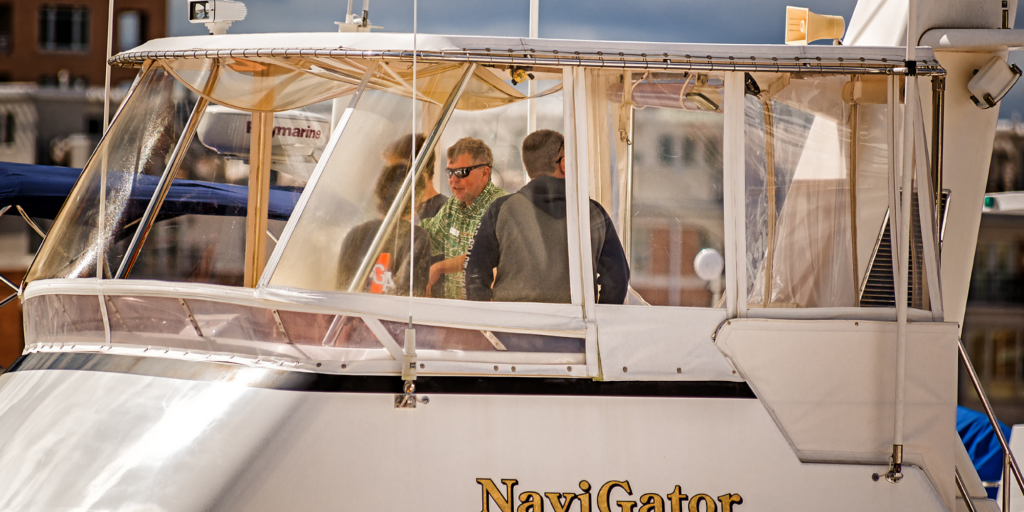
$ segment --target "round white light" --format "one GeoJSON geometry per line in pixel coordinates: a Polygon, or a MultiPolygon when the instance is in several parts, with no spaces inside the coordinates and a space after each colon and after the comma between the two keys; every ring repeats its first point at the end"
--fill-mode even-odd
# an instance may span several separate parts
{"type": "Polygon", "coordinates": [[[696,255],[693,262],[694,271],[699,278],[706,281],[710,281],[721,276],[724,269],[724,260],[721,254],[715,249],[705,248],[696,255]]]}

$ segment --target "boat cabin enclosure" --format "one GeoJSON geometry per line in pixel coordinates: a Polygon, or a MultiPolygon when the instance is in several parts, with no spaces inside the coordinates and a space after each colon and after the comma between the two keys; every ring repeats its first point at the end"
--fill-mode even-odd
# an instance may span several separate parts
{"type": "MultiPolygon", "coordinates": [[[[154,336],[173,348],[242,354],[322,371],[396,371],[397,331],[410,321],[420,329],[418,351],[426,372],[503,373],[559,375],[611,378],[736,379],[734,372],[712,348],[711,335],[726,318],[894,318],[893,249],[889,233],[891,176],[903,130],[912,130],[920,148],[935,147],[944,72],[928,51],[910,69],[897,48],[727,46],[421,37],[414,55],[411,37],[384,33],[198,37],[154,41],[114,58],[116,64],[140,68],[136,83],[57,220],[28,275],[29,344],[47,342],[73,311],[66,329],[93,334],[103,342],[154,336]],[[527,133],[548,128],[564,137],[567,299],[561,303],[467,301],[458,296],[428,297],[420,270],[383,285],[374,270],[389,238],[425,236],[420,216],[407,213],[424,186],[410,187],[413,175],[449,196],[446,149],[465,136],[483,140],[493,153],[489,181],[504,193],[514,193],[529,182],[520,149],[527,133]],[[629,263],[629,293],[623,306],[597,301],[589,224],[591,200],[608,214],[629,263]],[[385,204],[374,190],[396,142],[415,132],[425,142],[385,204]],[[902,119],[904,77],[912,72],[921,84],[916,119],[902,119]],[[342,251],[347,234],[367,221],[376,223],[372,244],[342,251]],[[45,287],[86,285],[103,288],[102,297],[43,292],[45,287]],[[664,357],[685,346],[681,359],[642,356],[639,341],[664,357]],[[56,309],[31,304],[71,301],[56,309]]],[[[925,149],[917,156],[908,304],[913,319],[941,319],[936,256],[944,216],[939,153],[925,149]]]]}
{"type": "MultiPolygon", "coordinates": [[[[944,70],[927,47],[908,63],[902,48],[703,45],[422,36],[395,34],[352,33],[207,36],[155,40],[113,58],[114,64],[138,68],[139,76],[38,252],[23,289],[28,352],[109,352],[238,363],[257,367],[328,374],[399,375],[407,357],[406,330],[415,330],[414,366],[419,375],[536,376],[616,381],[689,381],[708,384],[728,397],[731,383],[747,383],[769,409],[803,461],[887,462],[892,437],[877,425],[891,425],[897,307],[905,298],[908,318],[907,462],[925,467],[944,499],[952,500],[951,424],[955,403],[956,325],[944,323],[938,259],[948,193],[941,182],[944,70]],[[465,300],[457,271],[433,288],[425,272],[445,249],[417,209],[427,189],[452,197],[448,149],[465,136],[480,140],[490,149],[486,180],[496,195],[515,193],[532,181],[523,163],[522,140],[543,128],[564,136],[564,192],[547,211],[564,219],[564,235],[551,236],[554,257],[535,261],[537,268],[557,265],[566,275],[545,295],[529,291],[497,301],[465,300]],[[593,212],[607,214],[628,265],[628,292],[621,305],[601,301],[593,212]],[[901,236],[910,247],[906,290],[894,284],[901,236]],[[901,200],[911,200],[909,230],[898,230],[901,200]],[[563,297],[538,303],[538,295],[563,297]]],[[[526,217],[516,221],[539,230],[540,220],[526,217]]],[[[452,227],[451,237],[473,237],[452,227]]]]}

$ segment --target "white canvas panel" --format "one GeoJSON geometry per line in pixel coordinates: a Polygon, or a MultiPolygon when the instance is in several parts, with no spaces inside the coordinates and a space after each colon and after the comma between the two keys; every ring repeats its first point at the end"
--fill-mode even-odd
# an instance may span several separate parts
{"type": "MultiPolygon", "coordinates": [[[[895,405],[896,323],[858,321],[822,321],[806,322],[733,319],[726,324],[718,336],[718,343],[759,398],[766,405],[802,460],[813,461],[886,463],[892,451],[895,405]]],[[[904,450],[906,463],[921,466],[936,486],[945,503],[952,508],[955,490],[953,481],[957,368],[957,325],[945,323],[912,323],[908,325],[904,450]]]]}
{"type": "Polygon", "coordinates": [[[608,305],[597,306],[598,332],[598,344],[604,380],[711,381],[727,381],[742,382],[741,378],[714,344],[713,337],[716,330],[726,319],[726,310],[721,308],[696,308],[608,305]]]}
{"type": "MultiPolygon", "coordinates": [[[[1010,450],[1019,466],[1024,464],[1024,424],[1017,424],[1012,427],[1010,438],[1007,440],[1009,444],[1010,450]]],[[[1024,510],[1024,497],[1019,486],[1011,474],[1010,481],[1010,512],[1020,511],[1024,510]]]]}

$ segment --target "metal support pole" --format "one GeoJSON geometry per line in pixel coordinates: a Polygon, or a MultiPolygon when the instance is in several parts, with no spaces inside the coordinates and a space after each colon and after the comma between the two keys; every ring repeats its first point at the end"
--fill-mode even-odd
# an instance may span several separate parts
{"type": "Polygon", "coordinates": [[[0,301],[0,308],[4,307],[5,306],[11,302],[16,298],[17,298],[19,294],[15,293],[0,301]]]}
{"type": "MultiPolygon", "coordinates": [[[[899,196],[897,180],[896,154],[899,146],[897,138],[897,133],[898,83],[897,77],[891,75],[887,80],[887,105],[888,109],[887,130],[888,202],[889,206],[888,225],[892,247],[899,247],[898,242],[902,234],[898,229],[898,218],[901,210],[899,206],[899,196]]],[[[892,481],[902,468],[896,468],[902,461],[897,461],[897,445],[894,441],[891,467],[886,476],[887,480],[892,481]]],[[[900,251],[893,251],[894,278],[895,282],[896,269],[900,266],[900,251]]],[[[898,284],[894,282],[898,312],[900,294],[898,284]]],[[[895,422],[899,422],[899,405],[897,405],[897,418],[895,422]]],[[[904,307],[905,305],[905,290],[904,292],[904,307]]]]}
{"type": "Polygon", "coordinates": [[[776,179],[774,155],[774,120],[772,102],[767,98],[761,98],[764,122],[766,159],[766,181],[765,186],[768,205],[768,240],[765,271],[764,286],[763,307],[768,308],[771,301],[775,241],[776,235],[776,179]]]}
{"type": "Polygon", "coordinates": [[[111,89],[111,66],[109,61],[112,56],[113,21],[115,0],[109,0],[108,10],[107,39],[105,66],[104,97],[103,128],[104,135],[109,127],[110,87],[111,89]]]}
{"type": "MultiPolygon", "coordinates": [[[[530,98],[527,102],[527,108],[528,112],[527,119],[527,135],[536,130],[536,121],[537,117],[536,104],[536,100],[532,98],[537,92],[537,85],[535,80],[528,80],[528,95],[530,98]]],[[[529,38],[535,39],[539,37],[539,0],[530,0],[529,38]]]]}
{"type": "Polygon", "coordinates": [[[2,275],[0,275],[0,282],[1,282],[9,287],[14,291],[16,292],[20,292],[20,288],[17,286],[11,281],[2,275]]]}
{"type": "Polygon", "coordinates": [[[956,485],[969,511],[970,512],[976,512],[973,502],[971,498],[966,489],[966,487],[960,474],[958,469],[954,468],[955,474],[956,485]]]}
{"type": "Polygon", "coordinates": [[[1010,489],[1009,460],[1007,454],[1004,452],[1001,489],[1002,499],[1002,512],[1009,512],[1010,494],[1010,489]]]}
{"type": "MultiPolygon", "coordinates": [[[[123,279],[128,276],[153,225],[162,204],[168,193],[176,173],[184,158],[208,102],[205,96],[200,96],[181,136],[171,155],[168,163],[158,183],[153,196],[146,209],[114,279],[123,279]]],[[[216,77],[211,76],[211,81],[216,77]]]]}
{"type": "Polygon", "coordinates": [[[621,235],[627,262],[631,262],[632,236],[632,226],[633,170],[634,106],[632,95],[632,71],[624,71],[623,76],[623,93],[622,104],[619,108],[618,123],[618,129],[620,140],[625,144],[625,169],[626,181],[625,185],[624,218],[621,235]]]}
{"type": "Polygon", "coordinates": [[[243,283],[245,287],[255,288],[266,264],[266,236],[268,221],[271,148],[274,116],[272,112],[253,112],[252,117],[252,125],[250,151],[250,170],[248,184],[248,196],[246,226],[244,276],[243,283]]]}
{"type": "Polygon", "coordinates": [[[350,292],[361,291],[376,261],[384,241],[388,236],[399,219],[401,211],[413,193],[413,185],[422,173],[429,156],[433,153],[440,139],[440,135],[454,111],[458,101],[476,69],[476,63],[470,63],[465,66],[454,88],[442,108],[441,117],[425,141],[413,165],[415,172],[414,179],[404,181],[382,222],[381,226],[376,234],[348,288],[350,292]]]}
{"type": "Polygon", "coordinates": [[[859,106],[855,103],[850,106],[849,181],[850,220],[851,232],[851,261],[855,307],[860,307],[860,301],[861,295],[859,273],[858,237],[857,228],[858,223],[857,212],[857,184],[859,129],[858,119],[859,111],[859,106]]]}
{"type": "Polygon", "coordinates": [[[943,176],[942,168],[943,158],[943,139],[945,76],[933,76],[932,81],[932,133],[931,164],[932,182],[935,188],[935,220],[936,240],[939,240],[939,232],[941,228],[943,176]]]}
{"type": "MultiPolygon", "coordinates": [[[[900,197],[898,237],[892,237],[896,243],[898,257],[895,259],[894,275],[896,282],[897,337],[896,358],[894,439],[892,449],[892,467],[885,477],[890,483],[897,483],[902,480],[903,446],[905,411],[907,322],[907,308],[908,267],[911,232],[912,180],[914,136],[911,122],[914,118],[914,107],[917,102],[910,99],[916,98],[916,77],[907,75],[905,79],[904,113],[902,126],[903,130],[901,177],[901,186],[896,192],[900,197]]],[[[916,12],[914,0],[908,0],[906,61],[915,61],[917,37],[915,30],[916,12]]]]}
{"type": "Polygon", "coordinates": [[[1024,479],[1018,464],[1009,448],[1008,442],[1003,434],[987,396],[984,392],[977,374],[970,360],[962,340],[958,338],[958,348],[961,361],[967,371],[970,380],[981,401],[986,414],[1003,451],[1008,460],[1009,465],[1009,469],[1013,474],[1015,480],[1020,488],[1024,490],[1024,479]]]}
{"type": "Polygon", "coordinates": [[[16,208],[20,215],[23,219],[29,226],[32,229],[41,237],[45,240],[47,234],[33,221],[31,219],[25,210],[19,205],[17,205],[16,208]]]}

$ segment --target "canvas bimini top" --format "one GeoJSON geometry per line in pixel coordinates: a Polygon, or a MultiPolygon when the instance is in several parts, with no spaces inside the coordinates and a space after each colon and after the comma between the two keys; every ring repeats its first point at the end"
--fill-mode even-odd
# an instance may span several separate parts
{"type": "MultiPolygon", "coordinates": [[[[658,70],[687,69],[743,71],[831,72],[906,74],[905,51],[902,47],[826,46],[703,44],[544,39],[505,37],[458,36],[419,34],[416,40],[417,59],[425,61],[471,62],[496,65],[545,65],[658,70]]],[[[189,59],[223,57],[333,57],[412,59],[413,36],[409,34],[371,33],[280,33],[198,36],[157,39],[112,57],[111,64],[137,67],[148,59],[189,59]]],[[[917,73],[926,75],[943,73],[929,46],[917,48],[917,73]]]]}
{"type": "Polygon", "coordinates": [[[108,350],[145,353],[162,346],[165,357],[206,357],[313,372],[399,374],[406,328],[414,328],[419,372],[430,374],[524,375],[636,380],[742,381],[712,339],[724,321],[739,317],[894,320],[897,297],[892,271],[892,176],[903,126],[919,141],[913,161],[915,206],[908,303],[915,321],[942,321],[937,252],[947,197],[941,184],[939,141],[944,72],[927,47],[909,64],[901,48],[756,45],[701,45],[419,35],[414,60],[411,34],[313,34],[203,36],[155,40],[113,58],[112,63],[141,69],[133,88],[55,221],[25,280],[27,350],[108,350]],[[494,289],[520,290],[490,301],[466,300],[464,273],[456,267],[431,272],[433,266],[471,254],[479,222],[493,222],[500,243],[504,223],[482,220],[492,200],[505,195],[516,225],[533,230],[545,250],[525,266],[498,263],[493,270],[494,289]],[[247,187],[246,216],[210,215],[210,208],[166,214],[168,192],[178,180],[247,187]],[[538,161],[564,153],[565,181],[531,175],[523,139],[539,129],[558,133],[562,141],[538,161]],[[286,222],[267,215],[271,186],[303,191],[286,222]],[[627,274],[627,297],[609,303],[601,278],[627,274]],[[915,117],[904,119],[903,87],[908,75],[919,82],[915,117]],[[476,139],[487,151],[449,153],[465,138],[476,139]],[[617,247],[626,262],[610,272],[604,251],[617,247]],[[542,294],[521,284],[541,274],[552,289],[542,294]],[[473,167],[464,177],[450,177],[446,168],[473,167]],[[144,184],[151,197],[138,198],[144,184]]]}

